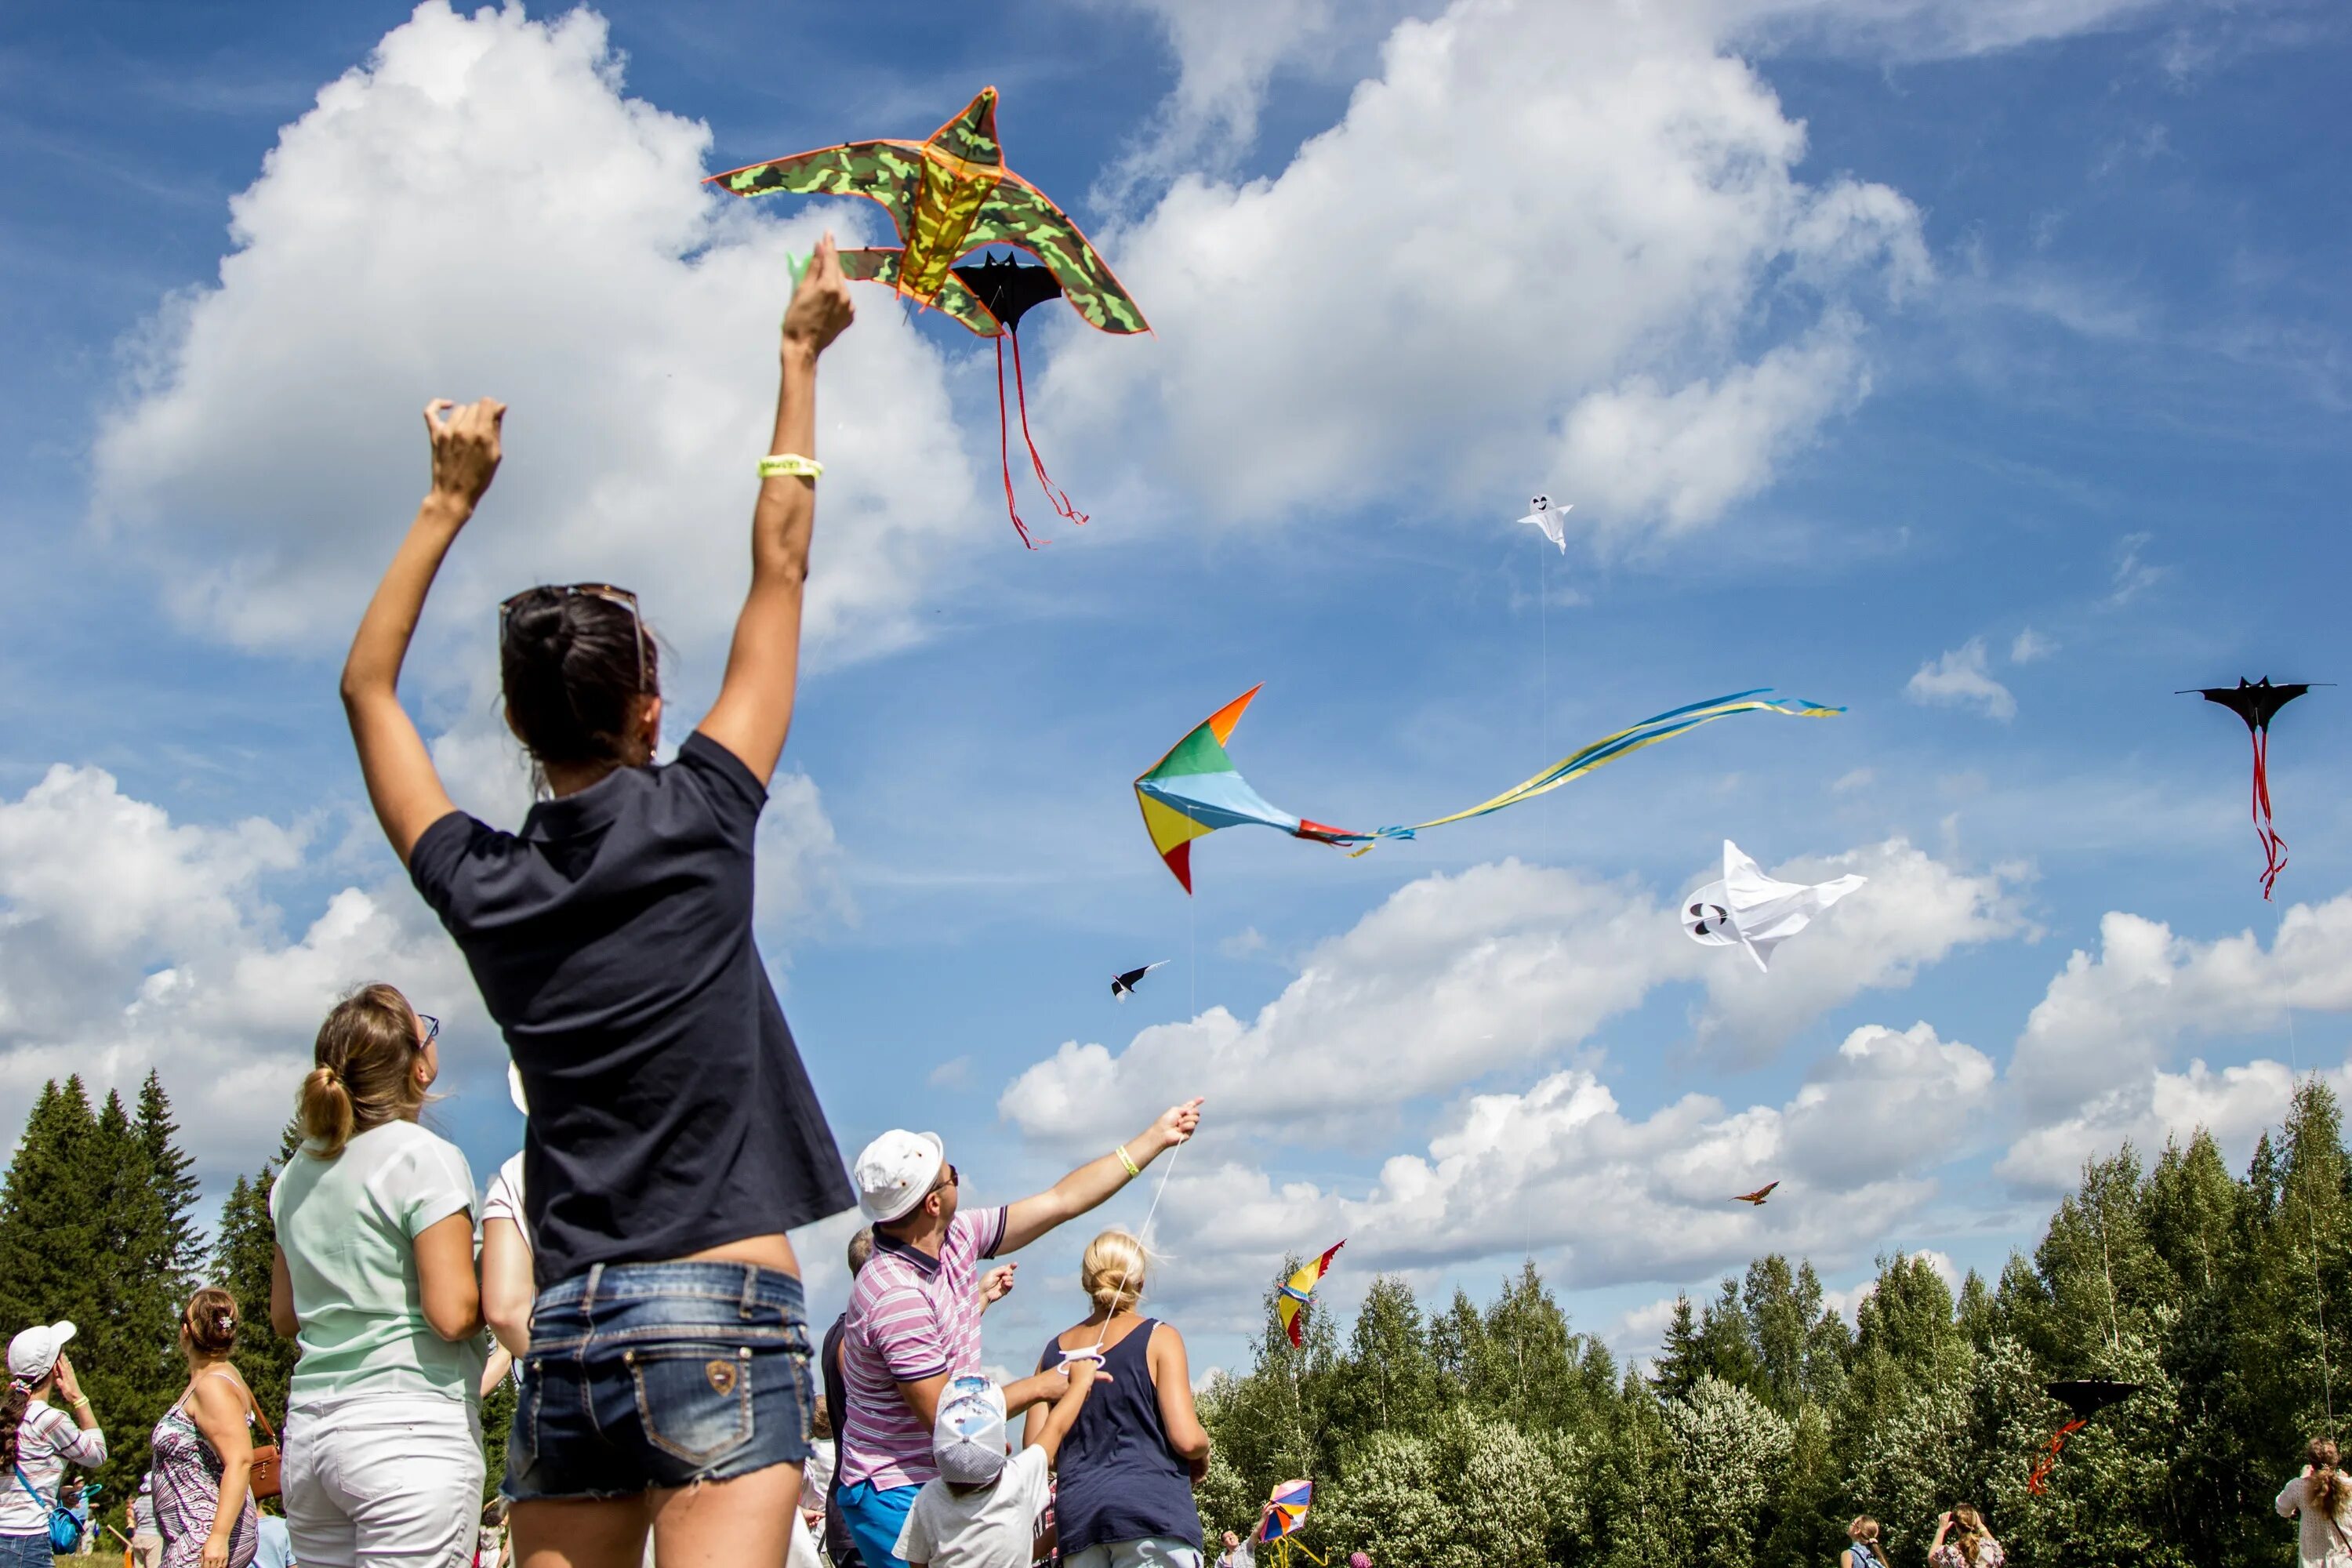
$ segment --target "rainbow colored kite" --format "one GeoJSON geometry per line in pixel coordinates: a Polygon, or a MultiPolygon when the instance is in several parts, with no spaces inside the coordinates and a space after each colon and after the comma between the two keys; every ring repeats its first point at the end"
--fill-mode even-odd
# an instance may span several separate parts
{"type": "Polygon", "coordinates": [[[1260,1543],[1272,1542],[1295,1534],[1303,1525],[1311,1507],[1313,1485],[1310,1479],[1300,1479],[1284,1482],[1274,1488],[1256,1538],[1260,1543]]]}
{"type": "Polygon", "coordinates": [[[1362,831],[1335,827],[1284,812],[1265,800],[1234,767],[1225,743],[1262,685],[1254,687],[1191,731],[1133,785],[1154,847],[1188,894],[1192,891],[1190,844],[1219,828],[1244,824],[1268,826],[1301,838],[1364,851],[1381,839],[1412,839],[1419,831],[1486,815],[1549,791],[1635,751],[1718,719],[1747,711],[1769,711],[1790,716],[1825,717],[1842,714],[1845,710],[1804,700],[1769,699],[1769,688],[1735,693],[1662,713],[1598,740],[1517,786],[1471,808],[1418,824],[1362,831]]]}
{"type": "Polygon", "coordinates": [[[1276,1313],[1294,1348],[1303,1348],[1302,1318],[1311,1300],[1312,1294],[1339,1250],[1345,1245],[1344,1237],[1318,1258],[1298,1268],[1281,1288],[1276,1305],[1276,1313]]]}

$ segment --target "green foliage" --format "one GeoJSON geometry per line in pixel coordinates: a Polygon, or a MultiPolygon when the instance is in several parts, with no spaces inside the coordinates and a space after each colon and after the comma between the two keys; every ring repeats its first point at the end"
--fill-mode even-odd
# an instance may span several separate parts
{"type": "Polygon", "coordinates": [[[236,1296],[245,1325],[236,1359],[241,1371],[273,1423],[282,1423],[296,1352],[293,1341],[278,1337],[270,1326],[269,1308],[275,1234],[268,1204],[276,1175],[299,1145],[299,1131],[291,1121],[283,1131],[278,1154],[251,1177],[238,1177],[224,1203],[215,1232],[212,1262],[212,1279],[236,1296]]]}
{"type": "Polygon", "coordinates": [[[1963,1500],[1979,1505],[2019,1567],[2249,1568],[2286,1559],[2293,1531],[2269,1507],[2309,1436],[2327,1430],[2336,1377],[2352,1364],[2352,1180],[2336,1100],[2316,1080],[2300,1087],[2284,1126],[2264,1136],[2242,1180],[2203,1132],[2147,1163],[2130,1146],[2088,1165],[2032,1251],[1954,1291],[1925,1256],[1885,1257],[1848,1329],[1808,1262],[1767,1255],[1700,1302],[1678,1297],[1654,1363],[1622,1373],[1596,1338],[1578,1332],[1530,1264],[1482,1308],[1465,1291],[1426,1312],[1402,1279],[1376,1279],[1346,1338],[1323,1307],[1310,1310],[1301,1350],[1269,1325],[1247,1374],[1219,1376],[1200,1401],[1216,1451],[1197,1500],[1208,1531],[1247,1531],[1275,1483],[1309,1475],[1318,1495],[1303,1542],[1324,1557],[1362,1549],[1382,1568],[1484,1568],[1486,1564],[1826,1568],[1856,1512],[1881,1519],[1889,1562],[1920,1562],[1938,1513],[1963,1500]],[[2135,1382],[2145,1391],[2070,1436],[2038,1497],[2027,1479],[2067,1413],[2042,1390],[2047,1382],[2089,1375],[2135,1382]]]}
{"type": "Polygon", "coordinates": [[[68,1352],[98,1421],[109,1436],[110,1458],[98,1472],[108,1507],[130,1494],[146,1466],[151,1426],[184,1384],[185,1369],[176,1335],[179,1316],[194,1283],[194,1233],[188,1216],[194,1189],[161,1084],[151,1077],[134,1116],[113,1093],[94,1109],[79,1077],[44,1086],[0,1189],[0,1332],[35,1322],[73,1321],[79,1332],[68,1352]]]}

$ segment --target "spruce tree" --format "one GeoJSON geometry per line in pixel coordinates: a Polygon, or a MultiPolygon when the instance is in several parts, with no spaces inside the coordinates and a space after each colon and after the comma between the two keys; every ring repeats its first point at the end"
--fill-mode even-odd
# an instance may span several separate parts
{"type": "Polygon", "coordinates": [[[178,1129],[158,1072],[152,1069],[140,1089],[136,1127],[151,1168],[151,1179],[162,1202],[164,1215],[163,1252],[157,1264],[172,1279],[193,1289],[195,1275],[205,1262],[202,1237],[194,1214],[202,1185],[194,1174],[194,1158],[177,1144],[178,1129]]]}
{"type": "Polygon", "coordinates": [[[110,1439],[110,1458],[100,1473],[110,1497],[126,1496],[146,1467],[152,1422],[177,1397],[186,1371],[177,1331],[186,1280],[169,1266],[171,1247],[166,1194],[158,1184],[143,1131],[126,1111],[119,1095],[110,1092],[99,1112],[83,1175],[85,1196],[100,1230],[100,1255],[107,1260],[90,1316],[75,1318],[79,1331],[73,1351],[75,1367],[110,1439]]]}

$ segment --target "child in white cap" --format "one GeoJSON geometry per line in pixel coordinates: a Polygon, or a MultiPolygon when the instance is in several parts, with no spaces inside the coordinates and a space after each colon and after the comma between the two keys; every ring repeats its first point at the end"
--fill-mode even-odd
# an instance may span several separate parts
{"type": "Polygon", "coordinates": [[[933,1432],[933,1453],[940,1474],[921,1486],[896,1544],[895,1555],[912,1568],[1029,1568],[1034,1529],[1050,1499],[1049,1472],[1099,1370],[1095,1360],[1080,1358],[1068,1363],[1068,1389],[1056,1399],[1036,1440],[1008,1458],[1005,1400],[1002,1390],[984,1377],[966,1376],[952,1379],[940,1405],[933,1432]]]}

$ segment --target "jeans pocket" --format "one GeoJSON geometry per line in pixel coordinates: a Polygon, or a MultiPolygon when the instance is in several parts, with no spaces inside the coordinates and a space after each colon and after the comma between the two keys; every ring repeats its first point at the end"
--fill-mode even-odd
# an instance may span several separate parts
{"type": "Polygon", "coordinates": [[[649,1443],[689,1465],[703,1466],[753,1438],[752,1349],[705,1342],[635,1347],[625,1352],[642,1428],[649,1443]]]}
{"type": "Polygon", "coordinates": [[[526,1363],[509,1439],[508,1460],[509,1474],[528,1470],[538,1450],[540,1416],[545,1377],[543,1363],[533,1362],[526,1363]]]}

